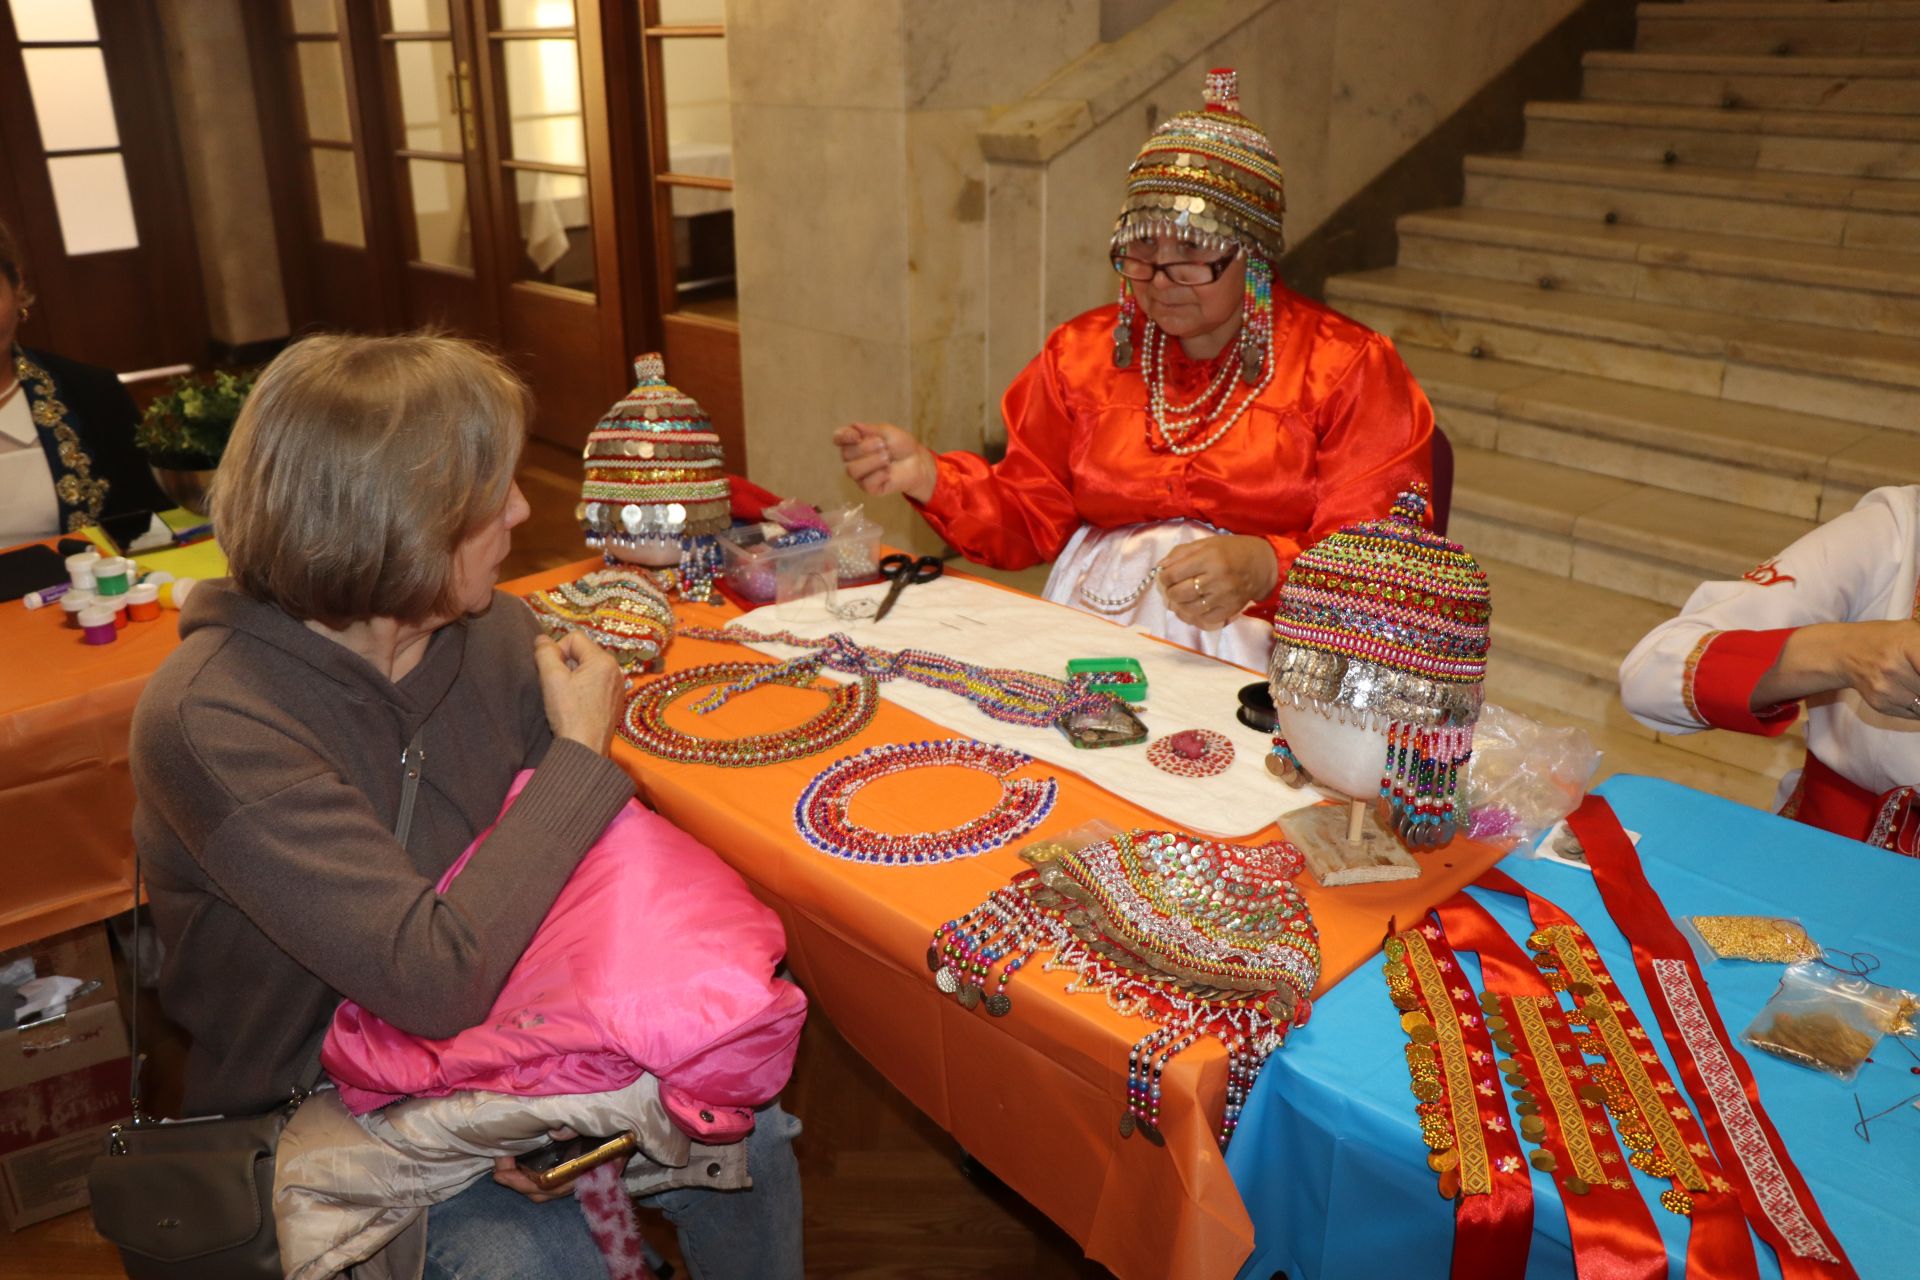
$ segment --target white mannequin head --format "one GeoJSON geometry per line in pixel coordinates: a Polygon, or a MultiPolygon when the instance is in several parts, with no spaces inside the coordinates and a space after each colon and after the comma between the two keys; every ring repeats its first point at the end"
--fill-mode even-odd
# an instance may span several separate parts
{"type": "Polygon", "coordinates": [[[1282,736],[1317,789],[1339,793],[1348,798],[1372,800],[1379,788],[1386,748],[1385,736],[1377,729],[1350,722],[1345,723],[1308,705],[1298,706],[1282,701],[1276,708],[1282,736]]]}

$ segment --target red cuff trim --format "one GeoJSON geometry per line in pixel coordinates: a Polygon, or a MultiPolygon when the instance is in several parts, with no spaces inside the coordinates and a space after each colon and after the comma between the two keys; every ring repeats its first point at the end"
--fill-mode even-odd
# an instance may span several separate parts
{"type": "Polygon", "coordinates": [[[1771,737],[1784,733],[1798,716],[1798,703],[1791,703],[1756,714],[1750,707],[1751,695],[1761,679],[1779,658],[1780,652],[1795,628],[1764,631],[1724,631],[1711,636],[1693,664],[1690,702],[1704,722],[1712,727],[1771,737]]]}
{"type": "Polygon", "coordinates": [[[1271,623],[1278,608],[1280,597],[1294,558],[1301,552],[1301,546],[1293,539],[1269,535],[1265,538],[1275,551],[1278,570],[1274,587],[1266,596],[1248,605],[1243,612],[1271,623]]]}

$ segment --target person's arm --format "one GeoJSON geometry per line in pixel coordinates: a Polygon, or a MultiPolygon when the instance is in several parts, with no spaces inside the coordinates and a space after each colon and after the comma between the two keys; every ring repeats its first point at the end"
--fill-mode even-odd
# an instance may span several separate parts
{"type": "Polygon", "coordinates": [[[1683,733],[1713,727],[1768,736],[1784,733],[1797,716],[1799,699],[1848,687],[1858,687],[1870,703],[1892,697],[1906,682],[1897,675],[1905,624],[1869,618],[1867,612],[1890,588],[1902,532],[1892,505],[1871,495],[1858,507],[1816,529],[1740,581],[1703,583],[1679,616],[1651,630],[1625,659],[1619,672],[1623,701],[1629,712],[1650,728],[1683,733]]]}

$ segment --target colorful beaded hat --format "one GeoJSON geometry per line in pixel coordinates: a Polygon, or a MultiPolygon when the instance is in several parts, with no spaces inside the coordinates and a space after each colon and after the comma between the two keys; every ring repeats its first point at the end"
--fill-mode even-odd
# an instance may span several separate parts
{"type": "Polygon", "coordinates": [[[631,568],[610,568],[592,571],[580,578],[528,596],[527,601],[543,628],[557,639],[568,631],[578,631],[612,653],[622,667],[631,670],[647,666],[664,651],[674,635],[674,615],[666,598],[643,573],[631,568]]]}
{"type": "MultiPolygon", "coordinates": [[[[1310,708],[1323,715],[1385,733],[1388,742],[1381,797],[1387,825],[1414,846],[1447,842],[1465,807],[1455,803],[1460,775],[1471,753],[1472,727],[1479,717],[1488,650],[1491,601],[1486,574],[1461,546],[1422,526],[1428,505],[1424,484],[1400,496],[1386,518],[1348,524],[1298,556],[1288,572],[1274,620],[1269,679],[1276,704],[1310,708]]],[[[1282,739],[1275,739],[1283,776],[1300,767],[1282,739]]]]}
{"type": "Polygon", "coordinates": [[[583,454],[586,475],[576,516],[592,547],[672,543],[718,533],[730,524],[729,490],[720,441],[706,412],[690,397],[665,382],[662,356],[651,352],[635,358],[636,387],[609,410],[589,436],[583,454]]]}
{"type": "Polygon", "coordinates": [[[1284,177],[1267,134],[1240,113],[1236,71],[1216,68],[1206,75],[1203,110],[1178,113],[1157,127],[1130,166],[1124,203],[1110,243],[1115,253],[1133,241],[1169,232],[1221,252],[1238,245],[1250,256],[1276,261],[1283,251],[1284,177]]]}
{"type": "Polygon", "coordinates": [[[1159,1081],[1171,1058],[1205,1035],[1219,1039],[1229,1054],[1226,1103],[1218,1136],[1223,1145],[1231,1138],[1247,1093],[1265,1060],[1308,1015],[1321,964],[1317,935],[1307,904],[1292,883],[1303,862],[1291,844],[1245,847],[1167,831],[1131,831],[1055,857],[1021,873],[979,908],[936,931],[927,958],[937,986],[968,1009],[983,1005],[995,1017],[1012,1011],[1009,983],[1032,955],[1042,947],[1054,953],[1043,967],[1072,969],[1078,977],[1069,990],[1103,990],[1113,1008],[1157,1024],[1131,1049],[1127,1108],[1119,1123],[1123,1137],[1138,1132],[1159,1144],[1159,1081]]]}

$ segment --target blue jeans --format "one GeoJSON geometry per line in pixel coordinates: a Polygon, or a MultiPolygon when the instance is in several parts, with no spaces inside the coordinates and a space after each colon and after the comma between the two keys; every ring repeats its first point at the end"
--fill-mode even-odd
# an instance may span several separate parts
{"type": "MultiPolygon", "coordinates": [[[[791,1144],[801,1125],[775,1102],[759,1111],[753,1133],[746,1140],[752,1189],[733,1191],[692,1188],[666,1191],[643,1199],[644,1204],[658,1209],[673,1223],[693,1280],[799,1280],[803,1276],[800,1179],[791,1144]]],[[[577,1201],[570,1198],[539,1204],[486,1178],[429,1212],[425,1280],[604,1280],[606,1270],[577,1201]]]]}

